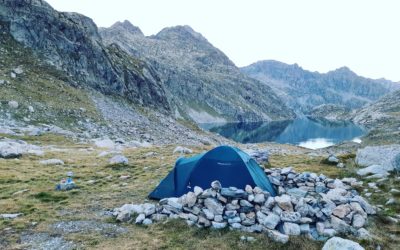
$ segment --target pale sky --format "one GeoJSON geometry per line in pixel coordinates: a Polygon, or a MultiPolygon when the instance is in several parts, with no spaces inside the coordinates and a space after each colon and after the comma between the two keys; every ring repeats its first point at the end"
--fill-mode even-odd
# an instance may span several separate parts
{"type": "Polygon", "coordinates": [[[272,59],[292,64],[297,63],[305,69],[322,72],[326,72],[346,65],[360,75],[373,78],[384,78],[400,82],[400,0],[195,0],[53,0],[47,0],[56,10],[77,12],[90,17],[101,27],[107,27],[118,21],[129,20],[147,35],[155,34],[165,27],[180,25],[189,25],[195,30],[201,33],[215,46],[223,51],[237,66],[244,66],[260,60],[272,59]]]}

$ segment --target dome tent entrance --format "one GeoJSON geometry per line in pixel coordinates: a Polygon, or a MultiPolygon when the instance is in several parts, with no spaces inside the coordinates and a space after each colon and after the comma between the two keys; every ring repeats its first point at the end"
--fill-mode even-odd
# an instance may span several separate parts
{"type": "Polygon", "coordinates": [[[181,158],[177,160],[174,168],[149,195],[149,198],[155,199],[159,199],[171,197],[178,197],[190,191],[191,192],[196,185],[204,189],[209,188],[212,181],[217,180],[221,183],[222,187],[237,187],[243,190],[247,184],[253,187],[257,186],[271,193],[274,197],[276,193],[263,170],[250,156],[236,147],[224,146],[219,146],[205,153],[188,158],[181,158]]]}

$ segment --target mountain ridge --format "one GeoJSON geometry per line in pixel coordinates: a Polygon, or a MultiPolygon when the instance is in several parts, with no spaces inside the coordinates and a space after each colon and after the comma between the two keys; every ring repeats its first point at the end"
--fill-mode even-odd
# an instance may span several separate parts
{"type": "Polygon", "coordinates": [[[400,88],[400,84],[395,83],[384,79],[372,79],[363,77],[358,75],[345,66],[329,71],[326,73],[321,73],[314,71],[305,70],[297,64],[288,64],[273,60],[259,61],[248,66],[240,68],[242,71],[249,76],[259,80],[270,86],[294,109],[302,113],[306,113],[312,110],[312,108],[323,104],[328,104],[341,105],[352,109],[359,108],[378,99],[388,93],[400,88]]]}
{"type": "Polygon", "coordinates": [[[232,61],[221,51],[213,46],[208,40],[188,26],[177,26],[164,28],[155,35],[143,36],[121,30],[113,26],[99,30],[105,44],[116,44],[132,55],[142,59],[154,67],[161,77],[175,111],[176,117],[183,117],[194,120],[199,123],[216,121],[247,121],[285,119],[293,118],[294,114],[281,102],[270,88],[261,83],[242,74],[232,61]]]}

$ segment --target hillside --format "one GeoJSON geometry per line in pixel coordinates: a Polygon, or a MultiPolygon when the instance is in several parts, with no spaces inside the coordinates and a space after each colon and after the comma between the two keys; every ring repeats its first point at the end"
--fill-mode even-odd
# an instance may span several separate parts
{"type": "Polygon", "coordinates": [[[353,122],[360,124],[371,130],[365,138],[371,143],[398,143],[400,139],[400,91],[396,91],[385,96],[378,100],[378,101],[353,112],[350,116],[353,122]]]}
{"type": "Polygon", "coordinates": [[[129,21],[119,22],[108,28],[101,28],[100,33],[106,44],[116,44],[122,48],[131,55],[135,56],[145,61],[154,68],[164,83],[175,116],[188,118],[199,123],[221,121],[250,121],[283,119],[292,118],[293,114],[268,86],[246,76],[232,63],[226,55],[211,44],[201,35],[188,26],[180,26],[165,28],[156,35],[147,37],[143,35],[139,28],[132,25],[129,21]]]}
{"type": "Polygon", "coordinates": [[[324,104],[333,104],[343,106],[350,109],[359,108],[378,99],[386,94],[400,88],[400,84],[391,82],[383,79],[374,80],[359,76],[346,67],[343,67],[324,74],[305,70],[296,64],[290,65],[276,61],[269,60],[258,62],[240,69],[247,75],[261,81],[272,88],[289,106],[298,112],[305,113],[310,111],[315,107],[324,104]]]}

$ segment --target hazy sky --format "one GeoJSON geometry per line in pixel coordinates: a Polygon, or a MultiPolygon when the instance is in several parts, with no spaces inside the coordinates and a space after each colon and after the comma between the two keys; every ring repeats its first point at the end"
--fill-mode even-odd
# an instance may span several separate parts
{"type": "Polygon", "coordinates": [[[305,69],[325,72],[346,65],[358,74],[373,78],[385,78],[400,82],[400,0],[246,0],[98,0],[47,0],[56,10],[77,12],[90,16],[100,27],[107,27],[118,21],[129,20],[147,35],[155,34],[164,27],[187,24],[202,34],[214,45],[223,51],[239,66],[244,66],[259,60],[272,59],[292,64],[297,63],[305,69]]]}

